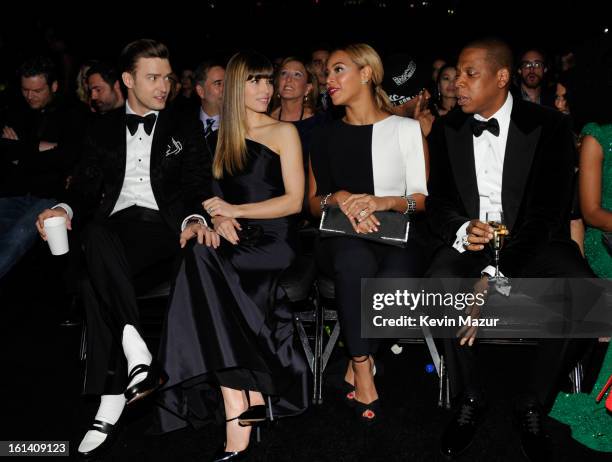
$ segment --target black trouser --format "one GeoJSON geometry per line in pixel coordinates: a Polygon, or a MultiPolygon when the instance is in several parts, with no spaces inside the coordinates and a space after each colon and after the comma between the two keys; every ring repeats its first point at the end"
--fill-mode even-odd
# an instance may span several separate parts
{"type": "Polygon", "coordinates": [[[363,239],[346,237],[321,238],[317,250],[317,261],[320,268],[323,272],[334,279],[335,285],[335,296],[341,329],[349,355],[352,357],[375,354],[379,341],[361,337],[361,278],[389,278],[420,277],[423,273],[423,259],[421,250],[415,242],[409,240],[407,248],[401,248],[389,245],[381,244],[363,239]]]}
{"type": "MultiPolygon", "coordinates": [[[[555,399],[558,380],[578,356],[578,350],[584,346],[584,342],[561,339],[539,339],[536,353],[525,357],[523,373],[526,378],[522,388],[517,391],[517,405],[521,407],[533,403],[541,405],[548,410],[555,399]]],[[[589,278],[595,277],[580,254],[577,246],[572,242],[557,242],[545,246],[532,260],[526,260],[520,274],[505,276],[543,278],[565,277],[572,278],[584,277],[589,278]]],[[[459,339],[446,339],[445,350],[453,394],[462,390],[466,394],[482,398],[482,391],[477,347],[459,346],[459,339]]],[[[491,254],[485,251],[460,253],[446,245],[438,250],[427,273],[428,277],[478,278],[485,267],[491,263],[491,254]]]]}
{"type": "Polygon", "coordinates": [[[179,236],[161,218],[158,212],[136,207],[131,207],[106,219],[91,222],[84,230],[83,241],[87,272],[82,284],[82,295],[86,313],[87,331],[87,367],[84,393],[89,394],[118,394],[124,391],[127,384],[127,365],[121,343],[124,326],[130,324],[140,331],[139,313],[136,296],[171,278],[174,272],[174,264],[179,254],[179,236]]]}

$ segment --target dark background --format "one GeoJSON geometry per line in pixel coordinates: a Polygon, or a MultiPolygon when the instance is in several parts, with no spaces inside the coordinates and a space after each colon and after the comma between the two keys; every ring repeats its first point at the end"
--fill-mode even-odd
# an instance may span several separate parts
{"type": "Polygon", "coordinates": [[[452,57],[467,40],[486,35],[495,35],[508,40],[517,52],[524,47],[540,46],[554,55],[570,47],[588,50],[608,35],[603,30],[612,26],[606,1],[584,0],[530,1],[432,0],[216,0],[149,2],[131,2],[83,2],[75,4],[57,2],[16,4],[0,13],[0,54],[3,68],[14,66],[25,57],[46,49],[45,36],[54,35],[64,42],[67,50],[78,62],[91,58],[115,59],[125,43],[137,38],[148,37],[161,40],[169,46],[176,69],[195,65],[203,58],[211,55],[225,57],[242,48],[254,48],[272,57],[291,54],[304,54],[318,44],[336,45],[348,42],[367,42],[381,52],[407,51],[427,57],[440,55],[452,57]]]}

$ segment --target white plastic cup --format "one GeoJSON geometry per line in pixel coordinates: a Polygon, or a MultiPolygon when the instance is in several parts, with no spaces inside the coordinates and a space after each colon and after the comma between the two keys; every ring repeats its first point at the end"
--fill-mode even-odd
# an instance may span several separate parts
{"type": "Polygon", "coordinates": [[[66,254],[69,250],[67,230],[65,217],[52,217],[44,220],[44,227],[47,237],[47,241],[52,255],[61,255],[66,254]]]}

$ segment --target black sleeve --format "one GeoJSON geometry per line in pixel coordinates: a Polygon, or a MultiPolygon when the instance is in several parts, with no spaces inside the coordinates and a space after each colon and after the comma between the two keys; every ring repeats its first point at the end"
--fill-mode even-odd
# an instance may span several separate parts
{"type": "Polygon", "coordinates": [[[428,195],[426,199],[426,212],[430,229],[447,244],[452,245],[456,238],[456,232],[465,222],[469,220],[460,199],[459,194],[452,171],[445,137],[443,123],[435,122],[428,139],[430,159],[430,172],[428,184],[428,195]]]}
{"type": "Polygon", "coordinates": [[[321,126],[316,128],[312,135],[312,139],[310,147],[310,156],[313,172],[317,187],[316,195],[319,196],[335,192],[332,185],[331,174],[329,166],[329,156],[327,147],[328,135],[328,130],[327,126],[321,126]]]}
{"type": "Polygon", "coordinates": [[[547,132],[543,132],[538,149],[538,154],[534,161],[517,221],[522,217],[520,228],[511,230],[512,235],[500,257],[500,270],[510,275],[515,274],[524,264],[525,260],[533,257],[541,247],[554,239],[565,235],[569,240],[569,224],[573,193],[573,184],[575,157],[575,147],[569,121],[565,118],[559,117],[547,132]]]}
{"type": "Polygon", "coordinates": [[[199,121],[186,120],[184,122],[186,144],[184,158],[182,165],[181,179],[182,185],[182,195],[187,215],[194,214],[206,215],[202,203],[213,195],[212,190],[212,157],[208,147],[199,121]]]}
{"type": "Polygon", "coordinates": [[[72,177],[69,186],[60,197],[60,201],[68,204],[73,210],[75,218],[81,222],[85,221],[97,208],[100,202],[102,195],[104,177],[103,172],[103,167],[96,141],[96,131],[95,126],[91,125],[87,127],[84,137],[79,140],[73,148],[80,152],[80,158],[76,165],[72,170],[72,177]]]}

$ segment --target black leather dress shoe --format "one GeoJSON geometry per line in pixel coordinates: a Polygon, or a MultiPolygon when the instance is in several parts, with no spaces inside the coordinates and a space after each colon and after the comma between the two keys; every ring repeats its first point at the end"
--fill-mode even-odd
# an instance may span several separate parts
{"type": "Polygon", "coordinates": [[[552,454],[551,441],[543,426],[544,415],[538,407],[531,407],[516,414],[516,420],[519,427],[522,452],[530,462],[545,462],[552,461],[552,454]]]}
{"type": "Polygon", "coordinates": [[[89,430],[94,430],[107,435],[104,441],[98,446],[87,452],[78,452],[79,457],[83,460],[89,460],[96,459],[104,455],[113,445],[119,432],[119,421],[115,425],[99,420],[95,420],[89,430]]]}
{"type": "Polygon", "coordinates": [[[456,457],[468,449],[472,442],[478,426],[481,422],[484,409],[474,398],[465,398],[461,404],[459,409],[454,416],[452,420],[447,426],[441,438],[441,444],[440,449],[443,456],[450,458],[456,457]]]}
{"type": "Polygon", "coordinates": [[[236,462],[246,460],[247,455],[248,457],[249,447],[242,451],[233,451],[227,452],[223,446],[215,454],[211,462],[236,462]]]}
{"type": "Polygon", "coordinates": [[[128,383],[130,383],[135,376],[141,373],[146,372],[145,378],[139,382],[127,388],[124,393],[128,405],[135,401],[145,397],[152,393],[165,383],[169,378],[154,359],[150,365],[141,364],[134,366],[130,372],[128,378],[128,383]]]}

